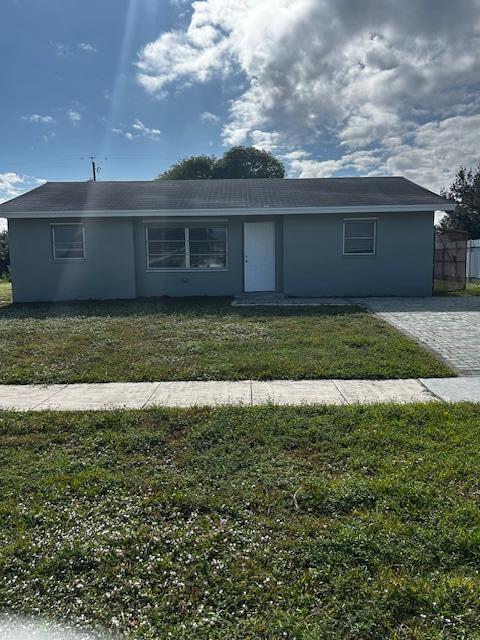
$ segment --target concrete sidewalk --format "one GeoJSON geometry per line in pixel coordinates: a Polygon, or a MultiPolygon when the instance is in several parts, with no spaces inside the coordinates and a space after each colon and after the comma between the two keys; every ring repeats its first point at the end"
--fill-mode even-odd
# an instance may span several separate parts
{"type": "Polygon", "coordinates": [[[383,380],[307,380],[295,381],[287,380],[265,381],[183,381],[143,383],[108,383],[53,385],[0,385],[0,409],[11,409],[20,411],[35,410],[73,410],[77,411],[126,408],[138,409],[156,406],[173,407],[183,407],[209,405],[254,405],[271,403],[292,405],[311,404],[345,404],[385,402],[396,403],[442,401],[465,401],[480,402],[480,378],[467,377],[463,378],[383,380]]]}

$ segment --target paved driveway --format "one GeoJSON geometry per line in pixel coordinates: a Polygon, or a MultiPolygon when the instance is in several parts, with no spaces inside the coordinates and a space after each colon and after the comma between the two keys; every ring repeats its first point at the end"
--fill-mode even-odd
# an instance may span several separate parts
{"type": "Polygon", "coordinates": [[[441,296],[429,298],[368,298],[354,299],[354,301],[370,309],[397,328],[435,351],[451,366],[464,376],[480,375],[480,297],[446,297],[441,296]]]}

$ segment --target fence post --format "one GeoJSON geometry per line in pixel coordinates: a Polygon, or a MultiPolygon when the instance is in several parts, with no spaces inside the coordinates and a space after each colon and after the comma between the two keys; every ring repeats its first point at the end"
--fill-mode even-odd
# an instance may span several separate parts
{"type": "Polygon", "coordinates": [[[468,241],[467,246],[467,280],[480,281],[480,239],[474,239],[468,241]]]}
{"type": "Polygon", "coordinates": [[[470,277],[470,264],[471,256],[472,250],[471,252],[472,247],[471,240],[467,240],[466,265],[466,280],[468,284],[470,277]]]}

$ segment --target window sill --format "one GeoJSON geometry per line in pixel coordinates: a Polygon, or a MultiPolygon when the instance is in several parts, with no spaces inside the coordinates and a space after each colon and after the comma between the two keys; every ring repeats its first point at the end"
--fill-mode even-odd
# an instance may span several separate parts
{"type": "Polygon", "coordinates": [[[231,270],[228,268],[147,268],[146,271],[147,273],[152,272],[158,272],[181,273],[203,273],[226,272],[231,270]]]}
{"type": "Polygon", "coordinates": [[[368,257],[373,258],[377,256],[377,254],[375,253],[342,253],[343,257],[368,257]]]}
{"type": "Polygon", "coordinates": [[[86,262],[86,258],[53,258],[53,262],[56,263],[63,263],[67,262],[80,263],[86,262]]]}

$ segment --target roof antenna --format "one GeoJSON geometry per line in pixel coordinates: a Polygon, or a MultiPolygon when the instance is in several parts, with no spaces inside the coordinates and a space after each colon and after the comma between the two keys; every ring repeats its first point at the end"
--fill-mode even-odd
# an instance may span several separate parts
{"type": "MultiPolygon", "coordinates": [[[[92,178],[94,183],[95,181],[96,183],[98,174],[101,172],[102,168],[96,165],[96,157],[94,156],[90,156],[89,158],[91,162],[92,172],[92,178]]],[[[81,160],[85,159],[82,156],[81,160]]],[[[106,156],[104,160],[107,160],[106,156]]]]}
{"type": "Polygon", "coordinates": [[[92,166],[93,181],[96,182],[97,178],[97,170],[96,168],[95,157],[92,156],[90,157],[92,166]]]}

